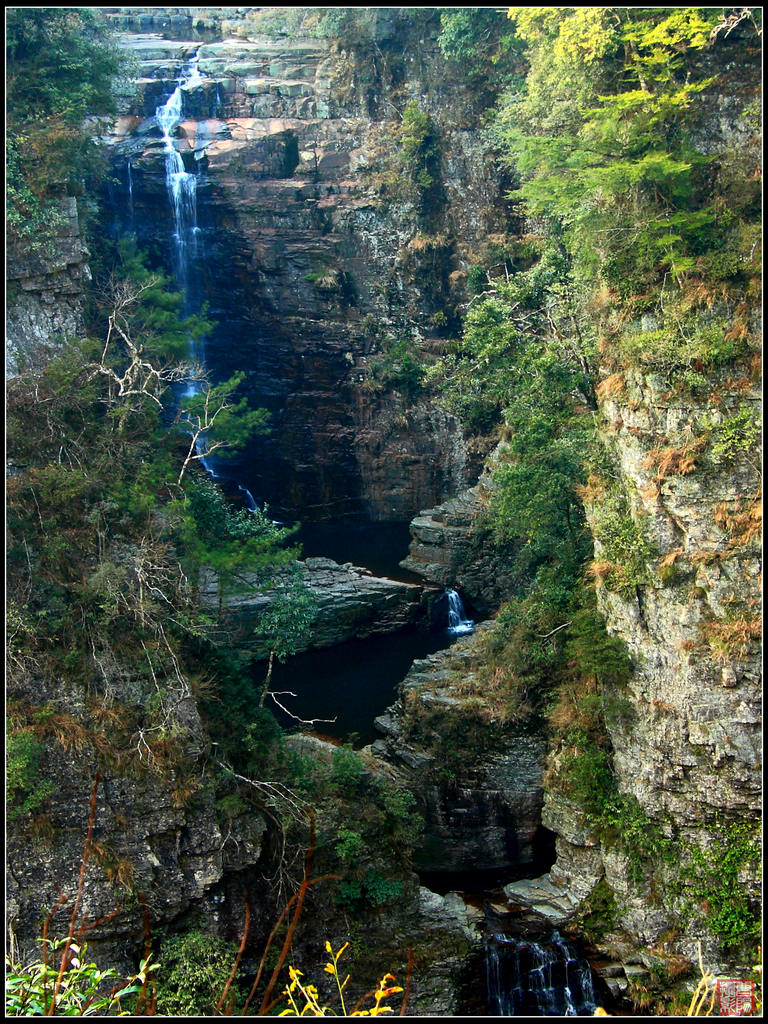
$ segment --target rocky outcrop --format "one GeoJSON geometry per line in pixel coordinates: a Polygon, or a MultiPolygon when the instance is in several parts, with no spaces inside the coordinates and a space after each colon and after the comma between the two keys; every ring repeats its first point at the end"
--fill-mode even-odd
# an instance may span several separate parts
{"type": "MultiPolygon", "coordinates": [[[[311,629],[304,644],[298,647],[296,653],[313,648],[332,646],[352,639],[396,632],[428,621],[428,606],[426,589],[418,585],[373,576],[369,570],[349,564],[342,565],[327,558],[307,558],[298,564],[301,580],[316,602],[316,611],[311,629]]],[[[258,641],[258,617],[268,607],[270,599],[264,592],[258,576],[240,573],[236,592],[226,593],[221,597],[221,625],[232,633],[232,643],[246,650],[258,641]]],[[[218,577],[212,572],[206,572],[201,580],[200,599],[203,609],[217,609],[220,603],[218,577]]]]}
{"type": "Polygon", "coordinates": [[[503,603],[515,595],[516,585],[508,566],[508,559],[482,526],[494,488],[493,473],[498,464],[503,448],[498,444],[487,458],[477,484],[435,507],[423,510],[410,521],[411,539],[408,556],[400,563],[402,567],[433,583],[459,590],[476,615],[489,616],[495,613],[503,603]]]}
{"type": "Polygon", "coordinates": [[[38,733],[50,737],[38,768],[43,779],[56,779],[55,792],[47,802],[45,814],[16,816],[7,834],[6,917],[15,955],[39,957],[40,924],[57,906],[48,931],[49,938],[65,936],[74,909],[89,825],[89,802],[96,779],[92,840],[89,847],[77,924],[98,922],[97,928],[85,933],[90,952],[100,964],[109,963],[126,972],[135,969],[134,955],[141,945],[145,908],[158,931],[194,911],[205,911],[212,930],[226,930],[241,913],[241,891],[228,892],[233,872],[242,879],[249,868],[265,863],[267,823],[261,814],[243,809],[226,820],[217,809],[212,791],[203,785],[209,745],[193,698],[182,692],[174,695],[172,711],[161,728],[156,722],[138,729],[126,747],[125,726],[136,717],[137,680],[126,680],[98,716],[88,716],[89,695],[75,686],[65,696],[39,679],[29,693],[15,688],[7,694],[12,708],[29,699],[37,701],[38,733]],[[110,758],[115,767],[103,771],[110,758]]]}
{"type": "MultiPolygon", "coordinates": [[[[594,535],[598,599],[610,630],[622,638],[630,653],[634,669],[626,691],[606,692],[603,700],[621,710],[607,717],[618,789],[636,799],[655,830],[705,851],[724,839],[724,827],[735,822],[748,828],[759,820],[761,793],[761,632],[758,591],[761,569],[759,475],[760,454],[755,441],[734,446],[726,458],[723,440],[736,422],[755,425],[760,400],[756,382],[746,374],[720,374],[706,398],[676,393],[665,380],[637,372],[612,376],[600,390],[604,442],[614,456],[624,507],[598,485],[586,506],[594,535]],[[647,559],[632,586],[618,587],[611,582],[612,534],[618,529],[633,529],[647,559]]],[[[557,835],[557,861],[534,893],[514,884],[508,894],[513,901],[549,903],[552,917],[571,918],[603,878],[620,908],[617,921],[634,942],[650,947],[676,921],[675,887],[679,888],[680,851],[673,877],[662,870],[655,882],[633,880],[625,850],[596,831],[580,809],[552,784],[547,789],[541,821],[557,835]]],[[[709,962],[716,963],[723,950],[700,920],[688,920],[675,949],[694,962],[701,939],[709,962]]],[[[757,899],[756,866],[745,863],[740,876],[748,898],[757,899]]],[[[549,767],[557,775],[557,753],[549,767]]]]}
{"type": "Polygon", "coordinates": [[[529,872],[547,861],[547,839],[540,826],[546,741],[542,734],[520,728],[499,728],[492,708],[472,687],[471,678],[482,639],[491,624],[480,624],[473,635],[458,640],[451,648],[415,662],[400,688],[400,700],[374,722],[385,737],[373,743],[371,751],[395,764],[422,801],[426,827],[419,855],[419,870],[434,872],[529,872]]]}
{"type": "Polygon", "coordinates": [[[64,339],[80,336],[83,329],[83,300],[91,279],[87,262],[89,254],[80,236],[76,199],[66,196],[57,202],[58,212],[51,238],[44,243],[37,240],[10,240],[6,252],[7,303],[6,308],[6,373],[11,377],[23,367],[43,365],[64,339]]]}

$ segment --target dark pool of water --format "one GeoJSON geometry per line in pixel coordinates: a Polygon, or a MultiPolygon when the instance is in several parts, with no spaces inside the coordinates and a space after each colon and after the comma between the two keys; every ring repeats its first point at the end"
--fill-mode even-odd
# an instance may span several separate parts
{"type": "Polygon", "coordinates": [[[347,521],[343,522],[304,522],[294,539],[302,545],[303,557],[327,557],[343,564],[347,562],[367,568],[375,575],[410,582],[424,583],[423,579],[399,567],[399,562],[407,556],[411,537],[409,522],[394,521],[388,522],[362,522],[347,521]]]}
{"type": "MultiPolygon", "coordinates": [[[[351,641],[330,648],[314,650],[275,665],[271,688],[276,691],[291,691],[295,696],[282,695],[277,698],[294,714],[304,719],[333,719],[333,721],[317,721],[312,730],[343,742],[352,741],[355,747],[364,746],[380,736],[372,722],[396,700],[398,686],[407,673],[413,661],[450,645],[456,639],[444,632],[413,629],[392,634],[351,641]]],[[[287,731],[296,731],[302,727],[267,698],[267,704],[287,731]]],[[[265,662],[258,662],[253,669],[253,682],[260,686],[265,674],[265,662]]]]}

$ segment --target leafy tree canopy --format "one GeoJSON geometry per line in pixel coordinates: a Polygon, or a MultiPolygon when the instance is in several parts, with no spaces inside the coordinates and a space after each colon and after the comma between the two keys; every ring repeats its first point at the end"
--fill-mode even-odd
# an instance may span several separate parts
{"type": "Polygon", "coordinates": [[[115,113],[115,85],[127,71],[129,62],[107,30],[96,8],[40,8],[20,7],[8,9],[6,19],[7,223],[12,236],[35,240],[37,244],[51,235],[57,224],[56,205],[50,200],[62,191],[76,195],[82,181],[98,173],[97,147],[83,123],[87,116],[115,113]]]}

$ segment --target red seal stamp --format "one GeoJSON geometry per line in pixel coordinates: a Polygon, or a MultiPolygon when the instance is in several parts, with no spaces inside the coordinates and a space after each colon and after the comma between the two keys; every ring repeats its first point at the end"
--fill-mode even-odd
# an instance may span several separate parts
{"type": "Polygon", "coordinates": [[[739,1016],[752,1015],[755,1008],[755,983],[751,980],[727,979],[717,979],[716,986],[719,1013],[723,1016],[739,1016]]]}

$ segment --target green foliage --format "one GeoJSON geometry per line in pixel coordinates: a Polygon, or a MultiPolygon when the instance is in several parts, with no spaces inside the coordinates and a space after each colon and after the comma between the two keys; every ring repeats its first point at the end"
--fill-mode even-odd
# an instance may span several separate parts
{"type": "Polygon", "coordinates": [[[402,896],[411,868],[414,849],[424,827],[413,795],[409,790],[393,784],[391,780],[367,770],[363,757],[348,745],[334,749],[331,762],[318,786],[315,799],[325,820],[323,846],[331,857],[330,870],[341,876],[334,895],[335,902],[353,913],[366,911],[402,896]]]}
{"type": "Polygon", "coordinates": [[[757,410],[743,403],[734,414],[725,418],[713,431],[713,439],[710,450],[710,457],[716,465],[732,463],[742,456],[755,453],[761,436],[761,422],[757,410]]]}
{"type": "Polygon", "coordinates": [[[387,339],[383,344],[384,351],[381,356],[370,360],[369,369],[370,386],[375,389],[384,388],[398,390],[408,401],[413,402],[423,393],[426,370],[424,364],[418,360],[418,351],[414,343],[403,338],[398,340],[387,339]]]}
{"type": "Polygon", "coordinates": [[[185,502],[173,507],[180,515],[175,521],[176,536],[191,564],[208,566],[219,573],[220,595],[233,586],[243,586],[242,571],[246,565],[251,587],[265,588],[271,584],[277,571],[290,564],[298,556],[298,548],[285,548],[285,542],[296,532],[296,527],[280,527],[271,520],[266,509],[233,509],[216,483],[206,476],[196,476],[188,482],[185,502]]]}
{"type": "Polygon", "coordinates": [[[19,731],[8,731],[6,738],[6,792],[7,796],[6,813],[10,821],[35,812],[56,789],[55,784],[41,775],[41,762],[45,748],[44,744],[30,731],[23,729],[19,731]]]}
{"type": "Polygon", "coordinates": [[[213,1016],[234,962],[237,951],[237,945],[197,930],[192,930],[180,936],[167,939],[161,944],[158,957],[163,968],[157,982],[157,1013],[166,1016],[213,1016]]]}
{"type": "Polygon", "coordinates": [[[358,45],[365,42],[370,42],[375,32],[376,9],[366,8],[318,8],[316,16],[310,26],[311,34],[321,38],[334,38],[343,40],[346,45],[358,45]]]}
{"type": "Polygon", "coordinates": [[[579,912],[578,923],[580,932],[592,943],[600,942],[615,926],[618,918],[618,906],[613,892],[603,876],[592,891],[579,912]]]}
{"type": "Polygon", "coordinates": [[[701,848],[693,844],[686,844],[687,859],[680,873],[687,890],[703,910],[707,925],[726,948],[748,950],[761,935],[761,920],[756,900],[750,898],[743,880],[745,870],[759,878],[761,853],[759,829],[747,822],[737,822],[723,826],[708,848],[701,848]]]}
{"type": "Polygon", "coordinates": [[[674,864],[679,854],[679,846],[676,840],[664,832],[660,824],[650,818],[635,798],[627,794],[614,793],[599,807],[597,818],[603,837],[606,841],[618,843],[627,856],[630,876],[636,884],[641,883],[647,874],[649,867],[674,864]]]}
{"type": "Polygon", "coordinates": [[[416,192],[418,209],[421,216],[426,217],[437,212],[444,200],[440,163],[440,146],[438,129],[429,113],[420,108],[418,102],[414,100],[409,103],[404,110],[399,132],[403,166],[416,192]]]}
{"type": "Polygon", "coordinates": [[[360,910],[365,905],[376,907],[384,905],[402,897],[403,891],[403,886],[401,882],[384,877],[376,868],[368,868],[361,878],[346,879],[339,884],[336,903],[353,913],[360,910]]]}
{"type": "Polygon", "coordinates": [[[444,8],[440,10],[441,30],[438,41],[442,53],[450,63],[451,71],[457,71],[471,80],[485,84],[500,77],[502,85],[510,74],[509,67],[519,53],[521,46],[503,10],[492,8],[444,8]]]}
{"type": "Polygon", "coordinates": [[[126,69],[126,58],[110,35],[98,11],[90,8],[16,8],[9,8],[6,20],[6,104],[8,155],[7,225],[12,237],[22,237],[39,247],[52,239],[62,220],[55,197],[68,188],[71,195],[82,188],[82,179],[89,177],[91,188],[98,165],[96,144],[82,124],[87,115],[103,115],[115,112],[114,85],[126,69]]]}
{"type": "Polygon", "coordinates": [[[58,993],[53,997],[60,969],[59,963],[53,959],[57,950],[65,945],[65,941],[42,940],[48,947],[48,958],[28,965],[16,964],[6,956],[5,999],[6,1016],[46,1016],[50,1015],[97,1016],[125,1015],[128,1011],[123,1008],[122,1001],[138,993],[150,972],[156,970],[158,965],[143,959],[136,976],[121,982],[113,969],[100,970],[94,962],[86,962],[87,945],[68,944],[68,954],[72,954],[61,980],[58,993]]]}
{"type": "Polygon", "coordinates": [[[364,842],[360,833],[347,828],[340,828],[337,833],[338,841],[335,848],[337,856],[343,861],[354,863],[360,856],[364,849],[364,842]]]}
{"type": "Polygon", "coordinates": [[[637,587],[648,581],[649,570],[656,556],[655,550],[643,533],[642,528],[631,512],[629,501],[624,491],[610,482],[603,490],[598,501],[593,504],[591,523],[593,534],[600,547],[597,559],[592,568],[593,574],[609,588],[624,595],[632,595],[637,587]]]}
{"type": "Polygon", "coordinates": [[[619,638],[608,634],[604,620],[591,603],[572,614],[569,627],[565,633],[564,658],[579,673],[594,679],[600,687],[610,686],[614,687],[621,686],[627,682],[631,673],[631,663],[625,646],[619,638]]]}
{"type": "MultiPolygon", "coordinates": [[[[253,718],[253,690],[242,662],[222,648],[228,639],[195,600],[203,565],[219,570],[220,596],[244,573],[263,590],[297,554],[285,545],[291,531],[275,526],[265,511],[234,511],[204,474],[189,472],[180,488],[178,435],[162,421],[167,386],[187,375],[174,358],[188,343],[187,324],[178,317],[178,296],[164,292],[161,279],[149,275],[135,252],[127,252],[125,269],[129,279],[118,279],[98,322],[95,308],[91,318],[107,335],[68,342],[42,369],[31,368],[14,378],[8,390],[8,456],[18,468],[7,491],[8,591],[13,609],[11,684],[26,689],[39,673],[59,675],[88,694],[87,711],[72,742],[96,748],[98,757],[173,769],[180,786],[184,775],[183,728],[175,713],[180,687],[200,688],[202,702],[222,746],[248,757],[217,702],[227,698],[227,714],[241,713],[244,728],[253,718]],[[109,719],[98,698],[106,692],[115,721],[109,719]],[[123,682],[128,676],[134,681],[128,696],[123,682]],[[120,384],[134,367],[127,388],[120,384]],[[142,378],[140,364],[152,372],[142,378]],[[141,364],[133,356],[141,349],[141,364]]],[[[19,737],[11,746],[12,807],[24,815],[41,804],[43,794],[35,780],[38,749],[24,732],[27,723],[23,715],[13,725],[19,737]]]]}
{"type": "Polygon", "coordinates": [[[332,770],[330,782],[337,792],[352,795],[358,793],[363,783],[363,763],[360,755],[348,744],[335,749],[332,756],[332,770]]]}
{"type": "Polygon", "coordinates": [[[693,74],[685,59],[703,46],[710,27],[696,14],[685,20],[663,12],[627,12],[619,20],[607,9],[592,8],[511,13],[528,44],[531,65],[524,104],[509,102],[496,125],[502,150],[515,150],[515,163],[526,180],[519,190],[530,212],[558,216],[568,229],[570,243],[587,267],[601,261],[605,273],[613,260],[611,283],[621,284],[622,276],[617,258],[625,253],[634,263],[634,276],[670,269],[678,277],[692,267],[690,242],[702,229],[702,210],[688,210],[697,171],[706,162],[685,140],[692,98],[712,81],[693,74]],[[620,46],[626,52],[622,79],[612,78],[620,46]],[[633,224],[638,197],[643,201],[643,222],[633,224]],[[642,252],[647,265],[641,273],[637,258],[642,252]],[[610,237],[613,250],[597,240],[610,237]],[[526,125],[536,126],[535,134],[526,133],[526,125]]]}
{"type": "MultiPolygon", "coordinates": [[[[759,268],[755,262],[752,228],[759,218],[743,166],[754,161],[746,151],[725,149],[714,158],[696,148],[693,138],[705,128],[699,96],[713,84],[705,57],[719,13],[699,8],[514,8],[508,14],[526,48],[528,67],[524,90],[512,89],[499,103],[492,131],[501,155],[521,180],[514,194],[527,213],[545,218],[562,233],[565,245],[574,258],[577,277],[595,287],[610,286],[622,306],[642,309],[664,285],[683,291],[696,283],[694,303],[711,301],[701,281],[717,282],[723,290],[744,287],[759,268]]],[[[723,362],[739,353],[723,354],[723,362]]]]}
{"type": "Polygon", "coordinates": [[[594,737],[578,727],[573,727],[565,737],[565,748],[559,757],[557,769],[558,789],[562,789],[593,823],[601,822],[603,812],[616,793],[610,751],[597,743],[594,737]]]}
{"type": "MultiPolygon", "coordinates": [[[[724,318],[704,318],[695,314],[680,316],[671,312],[663,318],[659,326],[648,330],[633,328],[624,330],[618,338],[618,353],[625,365],[634,365],[664,374],[671,384],[688,379],[687,372],[696,367],[704,371],[731,363],[748,353],[749,347],[745,338],[732,332],[724,318]]],[[[701,380],[706,385],[706,377],[701,380]]]]}
{"type": "Polygon", "coordinates": [[[273,655],[282,661],[296,653],[302,643],[308,641],[318,608],[317,599],[299,577],[286,582],[281,581],[279,585],[269,591],[269,603],[266,610],[259,616],[257,627],[259,645],[264,652],[273,655]]]}
{"type": "Polygon", "coordinates": [[[183,435],[191,437],[195,443],[190,448],[192,458],[199,458],[199,447],[208,454],[216,453],[216,458],[232,457],[254,434],[264,432],[269,413],[261,408],[250,408],[247,397],[233,398],[246,376],[245,371],[238,371],[229,378],[215,385],[205,380],[195,393],[184,395],[180,403],[177,429],[183,435]]]}

